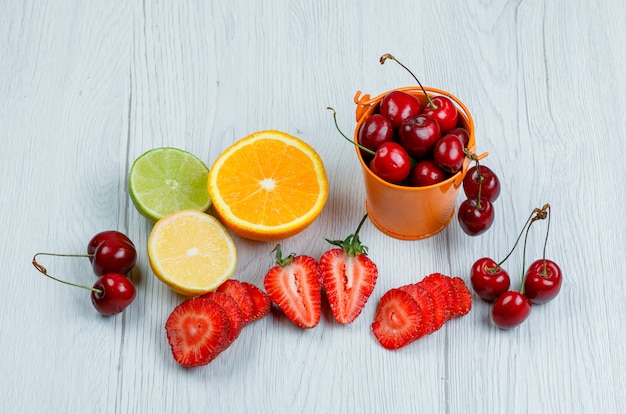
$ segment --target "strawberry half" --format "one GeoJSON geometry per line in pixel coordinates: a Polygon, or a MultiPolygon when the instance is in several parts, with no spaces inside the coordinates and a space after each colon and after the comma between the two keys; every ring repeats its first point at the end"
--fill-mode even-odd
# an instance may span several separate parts
{"type": "Polygon", "coordinates": [[[421,330],[422,319],[422,315],[420,307],[410,294],[401,289],[396,288],[388,291],[381,297],[376,312],[371,328],[374,335],[380,344],[387,349],[394,350],[403,347],[418,338],[421,330]]]}
{"type": "Polygon", "coordinates": [[[264,287],[272,302],[276,304],[291,321],[302,328],[313,328],[319,323],[321,312],[321,283],[319,266],[316,260],[309,256],[292,254],[283,259],[280,244],[275,248],[276,256],[276,265],[269,270],[264,279],[264,287]]]}
{"type": "Polygon", "coordinates": [[[228,346],[230,327],[228,317],[223,308],[213,301],[197,298],[192,298],[186,300],[177,306],[168,317],[165,326],[167,338],[171,348],[174,359],[184,367],[194,367],[208,364],[223,350],[228,346]]]}
{"type": "Polygon", "coordinates": [[[221,306],[225,311],[230,323],[229,344],[231,344],[239,335],[245,325],[246,325],[243,314],[239,306],[233,297],[221,292],[214,291],[203,294],[199,298],[201,299],[210,300],[221,306]]]}
{"type": "Polygon", "coordinates": [[[245,324],[251,322],[254,315],[254,303],[246,287],[239,280],[229,279],[216,288],[216,292],[224,293],[232,297],[238,304],[243,316],[245,324]]]}
{"type": "Polygon", "coordinates": [[[264,317],[270,313],[271,307],[272,302],[269,296],[264,292],[256,286],[250,283],[246,282],[241,282],[247,289],[249,293],[253,303],[253,307],[254,311],[251,320],[254,321],[258,320],[264,317]]]}
{"type": "Polygon", "coordinates": [[[372,293],[378,277],[378,268],[367,256],[367,247],[361,244],[358,233],[368,215],[364,215],[355,233],[350,235],[344,240],[326,240],[330,243],[340,247],[326,251],[320,259],[320,267],[322,275],[322,281],[333,316],[340,324],[347,324],[352,322],[358,317],[372,293]]]}

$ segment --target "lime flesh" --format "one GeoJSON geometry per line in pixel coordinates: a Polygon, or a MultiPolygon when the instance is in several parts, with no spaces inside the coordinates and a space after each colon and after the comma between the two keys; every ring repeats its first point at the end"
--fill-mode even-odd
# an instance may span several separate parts
{"type": "Polygon", "coordinates": [[[185,151],[175,148],[164,147],[150,150],[141,155],[134,161],[129,174],[129,190],[130,196],[139,213],[154,223],[167,215],[183,210],[193,210],[205,212],[209,209],[211,202],[206,185],[209,168],[197,157],[185,151]]]}

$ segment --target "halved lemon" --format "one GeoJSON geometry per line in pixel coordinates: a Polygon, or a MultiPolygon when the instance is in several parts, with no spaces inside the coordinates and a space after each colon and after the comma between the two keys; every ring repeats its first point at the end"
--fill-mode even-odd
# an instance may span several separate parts
{"type": "Polygon", "coordinates": [[[155,223],[148,240],[148,254],[150,265],[157,278],[177,292],[189,296],[199,295],[215,289],[232,276],[236,268],[237,258],[236,248],[230,235],[221,223],[214,217],[208,214],[193,210],[184,210],[164,217],[155,223]]]}
{"type": "Polygon", "coordinates": [[[280,131],[268,130],[257,132],[238,141],[223,152],[214,162],[208,174],[208,191],[216,213],[222,222],[236,234],[248,239],[263,241],[276,241],[299,233],[312,223],[322,211],[328,196],[328,184],[323,162],[315,150],[308,144],[300,139],[280,131]]]}

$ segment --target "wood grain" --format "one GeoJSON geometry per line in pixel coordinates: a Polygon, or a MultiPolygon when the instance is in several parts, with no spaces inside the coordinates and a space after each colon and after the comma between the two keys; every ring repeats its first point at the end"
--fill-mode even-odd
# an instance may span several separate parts
{"type": "MultiPolygon", "coordinates": [[[[626,174],[625,112],[626,8],[621,0],[607,0],[600,6],[589,2],[503,1],[376,2],[367,0],[301,2],[291,1],[257,2],[59,1],[0,2],[0,171],[4,179],[0,189],[4,236],[0,256],[3,291],[0,312],[0,410],[4,413],[256,412],[271,413],[549,412],[554,413],[620,412],[626,404],[626,362],[622,350],[626,335],[623,265],[626,196],[621,181],[626,174]],[[455,221],[441,234],[421,242],[390,239],[368,223],[360,233],[380,271],[377,287],[359,319],[347,327],[334,322],[326,306],[320,326],[310,330],[297,329],[278,312],[246,328],[237,341],[209,366],[190,370],[179,368],[171,356],[163,326],[170,311],[184,299],[160,283],[150,271],[145,246],[151,227],[135,210],[128,196],[126,178],[132,161],[146,150],[164,145],[186,149],[209,164],[234,141],[260,129],[280,129],[307,140],[323,157],[330,184],[330,197],[319,219],[303,233],[282,242],[284,250],[319,256],[329,247],[324,238],[341,238],[354,230],[365,210],[360,168],[351,146],[340,138],[327,105],[336,108],[341,129],[351,135],[355,125],[353,96],[358,89],[373,96],[397,87],[415,84],[410,75],[392,61],[380,66],[378,58],[389,51],[414,70],[424,84],[448,90],[465,102],[474,117],[478,150],[490,152],[484,162],[497,172],[503,185],[492,230],[474,239],[465,235],[455,221]],[[470,265],[480,257],[504,258],[532,209],[549,202],[553,208],[547,255],[561,265],[565,280],[560,296],[549,304],[534,307],[528,322],[511,331],[499,331],[490,322],[490,305],[475,298],[472,312],[430,336],[393,353],[383,349],[369,332],[377,301],[385,291],[438,271],[468,279],[470,265]],[[139,289],[136,301],[121,315],[103,319],[93,311],[86,292],[44,279],[29,263],[37,251],[82,252],[92,234],[111,227],[128,233],[140,249],[138,264],[131,277],[139,289]]],[[[235,237],[239,258],[236,277],[262,286],[264,272],[272,265],[272,244],[251,242],[235,237]]],[[[56,276],[89,284],[92,277],[88,261],[47,257],[44,264],[56,276]]],[[[533,226],[527,250],[527,263],[541,256],[546,224],[533,226]]],[[[523,255],[519,248],[506,263],[515,287],[519,284],[523,255]]]]}

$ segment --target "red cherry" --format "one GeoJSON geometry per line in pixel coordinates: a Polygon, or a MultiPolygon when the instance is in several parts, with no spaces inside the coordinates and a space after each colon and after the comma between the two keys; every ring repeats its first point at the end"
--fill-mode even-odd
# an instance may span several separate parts
{"type": "Polygon", "coordinates": [[[430,116],[426,114],[420,114],[406,120],[401,124],[398,135],[399,141],[409,154],[412,157],[416,160],[428,159],[432,158],[432,151],[441,135],[439,126],[435,120],[430,116]]]}
{"type": "Polygon", "coordinates": [[[367,118],[361,126],[358,133],[358,143],[363,146],[372,150],[376,151],[381,144],[391,141],[394,139],[394,132],[392,124],[387,118],[380,114],[373,114],[367,118]]]}
{"type": "Polygon", "coordinates": [[[458,219],[461,227],[465,233],[471,236],[476,236],[481,234],[490,228],[493,223],[495,216],[493,206],[489,200],[481,197],[480,204],[476,198],[469,198],[462,202],[458,211],[458,219]]]}
{"type": "Polygon", "coordinates": [[[510,284],[510,278],[507,272],[492,259],[485,257],[475,262],[471,269],[470,276],[470,281],[474,291],[483,299],[490,302],[494,301],[505,292],[509,290],[510,284]]]}
{"type": "Polygon", "coordinates": [[[87,254],[90,255],[89,260],[93,262],[93,255],[97,246],[104,241],[109,240],[118,240],[127,242],[134,245],[128,236],[125,235],[125,234],[115,230],[107,230],[97,234],[89,241],[87,249],[87,254]]]}
{"type": "Polygon", "coordinates": [[[91,296],[92,303],[96,310],[103,315],[108,316],[122,312],[134,299],[136,295],[135,287],[129,279],[123,275],[115,273],[108,273],[99,277],[93,286],[93,290],[91,296]]]}
{"type": "Polygon", "coordinates": [[[562,274],[561,270],[557,264],[550,260],[539,259],[531,264],[525,273],[524,280],[524,294],[535,304],[543,304],[550,301],[555,298],[561,289],[562,281],[562,274]]]}
{"type": "Polygon", "coordinates": [[[436,108],[429,102],[424,108],[423,113],[429,114],[436,120],[440,127],[442,134],[457,127],[458,121],[458,112],[456,107],[452,100],[445,96],[441,96],[431,97],[431,101],[436,107],[436,108]]]}
{"type": "Polygon", "coordinates": [[[461,127],[457,127],[447,132],[447,134],[450,134],[455,135],[461,139],[464,148],[467,148],[469,144],[470,139],[470,135],[468,131],[465,128],[461,127]]]}
{"type": "Polygon", "coordinates": [[[390,183],[399,183],[408,177],[411,169],[410,159],[405,149],[399,144],[395,142],[386,142],[379,147],[369,166],[373,173],[382,179],[390,183]]]}
{"type": "Polygon", "coordinates": [[[114,273],[125,274],[132,270],[136,262],[137,255],[136,250],[133,244],[119,239],[110,239],[102,242],[97,246],[93,254],[92,267],[95,274],[101,276],[107,273],[114,273]]]}
{"type": "Polygon", "coordinates": [[[440,168],[449,173],[454,174],[458,172],[462,168],[465,157],[463,150],[463,144],[457,135],[451,135],[447,134],[438,140],[433,151],[433,157],[435,162],[440,168]]]}
{"type": "Polygon", "coordinates": [[[465,193],[468,198],[477,198],[479,191],[479,186],[481,196],[488,199],[493,203],[498,197],[500,193],[500,183],[498,177],[490,168],[480,165],[478,169],[474,166],[469,168],[463,181],[463,188],[465,193]],[[480,175],[479,177],[478,171],[480,171],[480,175]]]}
{"type": "Polygon", "coordinates": [[[446,179],[446,175],[444,171],[439,168],[433,161],[427,160],[423,160],[416,164],[411,171],[409,179],[411,185],[416,187],[433,185],[443,181],[446,179]]]}
{"type": "Polygon", "coordinates": [[[532,304],[528,298],[519,292],[515,291],[507,291],[498,297],[493,306],[491,314],[493,322],[500,328],[504,329],[508,329],[516,327],[526,320],[530,313],[532,308],[532,304]]]}
{"type": "Polygon", "coordinates": [[[394,128],[399,128],[402,122],[407,119],[419,114],[421,110],[421,105],[418,99],[411,95],[401,91],[392,91],[384,96],[380,104],[379,113],[388,119],[394,128]]]}

